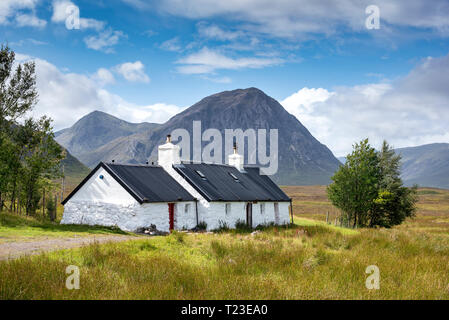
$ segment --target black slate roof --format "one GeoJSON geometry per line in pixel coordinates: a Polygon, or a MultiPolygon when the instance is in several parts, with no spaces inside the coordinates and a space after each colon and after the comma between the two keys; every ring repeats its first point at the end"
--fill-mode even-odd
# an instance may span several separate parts
{"type": "Polygon", "coordinates": [[[101,162],[73,191],[62,203],[63,205],[91,178],[100,167],[104,168],[124,189],[140,203],[163,202],[192,201],[196,199],[189,193],[160,166],[138,165],[126,165],[101,162]]]}
{"type": "Polygon", "coordinates": [[[260,175],[260,170],[256,167],[245,167],[245,170],[241,172],[233,166],[216,164],[200,164],[185,163],[172,166],[185,179],[208,201],[278,201],[276,202],[290,201],[290,199],[267,175],[260,175]]]}

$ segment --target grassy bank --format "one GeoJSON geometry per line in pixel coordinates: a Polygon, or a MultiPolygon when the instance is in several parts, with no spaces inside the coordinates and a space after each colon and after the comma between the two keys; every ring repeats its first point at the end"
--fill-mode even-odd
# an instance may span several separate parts
{"type": "Polygon", "coordinates": [[[0,243],[10,241],[24,241],[49,237],[63,237],[80,236],[96,234],[127,234],[119,229],[97,226],[65,225],[61,225],[56,222],[51,222],[47,220],[23,216],[2,212],[0,215],[0,243]]]}

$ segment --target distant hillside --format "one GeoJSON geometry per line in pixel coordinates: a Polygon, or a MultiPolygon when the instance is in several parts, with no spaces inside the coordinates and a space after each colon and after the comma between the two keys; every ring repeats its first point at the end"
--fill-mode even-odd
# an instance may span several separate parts
{"type": "Polygon", "coordinates": [[[66,177],[73,177],[86,176],[90,171],[90,169],[82,163],[75,157],[69,152],[66,150],[67,154],[65,159],[61,161],[61,165],[65,166],[64,167],[64,170],[66,177]]]}
{"type": "Polygon", "coordinates": [[[436,143],[415,147],[409,147],[396,149],[397,153],[401,154],[402,158],[402,178],[407,185],[417,184],[424,187],[432,187],[449,189],[449,143],[436,143]]]}
{"type": "MultiPolygon", "coordinates": [[[[206,97],[181,113],[175,116],[163,125],[145,127],[134,134],[128,134],[132,130],[137,130],[134,126],[126,125],[123,131],[111,128],[120,128],[124,125],[119,119],[103,114],[91,114],[81,119],[71,128],[64,130],[56,139],[90,168],[94,166],[100,161],[113,159],[122,163],[144,163],[150,158],[152,162],[157,160],[157,147],[165,141],[166,135],[179,128],[184,128],[192,135],[192,123],[197,120],[201,121],[203,131],[209,128],[217,128],[223,133],[225,129],[278,129],[279,135],[279,171],[273,178],[277,183],[287,185],[299,185],[328,184],[331,177],[340,164],[329,149],[314,138],[298,119],[289,113],[275,100],[257,88],[248,88],[222,92],[206,97]]],[[[246,153],[244,162],[248,163],[248,157],[246,153]]],[[[223,151],[223,163],[226,156],[223,151]]],[[[204,142],[203,147],[208,143],[204,142]]]]}
{"type": "Polygon", "coordinates": [[[129,136],[141,132],[150,131],[160,125],[152,123],[140,123],[138,124],[130,123],[100,111],[95,111],[78,120],[72,127],[55,132],[55,140],[63,146],[83,163],[89,166],[94,166],[98,163],[97,159],[91,160],[90,155],[93,151],[118,138],[129,136]]]}
{"type": "Polygon", "coordinates": [[[64,172],[67,186],[70,188],[82,181],[90,172],[90,169],[82,163],[69,152],[66,150],[67,154],[65,159],[61,161],[61,165],[64,166],[64,172]]]}
{"type": "MultiPolygon", "coordinates": [[[[410,186],[417,184],[422,187],[432,187],[449,189],[449,144],[445,143],[434,143],[436,144],[431,144],[414,147],[399,148],[395,149],[395,152],[401,154],[402,158],[401,176],[405,185],[410,186]]],[[[339,161],[344,164],[346,161],[346,157],[338,157],[339,161]]]]}

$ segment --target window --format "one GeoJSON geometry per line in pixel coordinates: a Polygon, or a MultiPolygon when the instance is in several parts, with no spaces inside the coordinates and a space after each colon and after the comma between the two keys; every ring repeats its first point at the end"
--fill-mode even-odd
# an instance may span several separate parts
{"type": "Polygon", "coordinates": [[[185,207],[185,214],[188,214],[190,211],[190,204],[186,204],[185,207]]]}
{"type": "Polygon", "coordinates": [[[230,215],[231,209],[231,205],[230,203],[226,203],[225,208],[225,212],[227,216],[230,215]]]}
{"type": "Polygon", "coordinates": [[[206,180],[206,176],[201,172],[202,171],[196,170],[196,173],[204,180],[206,180]]]}
{"type": "Polygon", "coordinates": [[[260,203],[260,211],[261,215],[264,215],[265,213],[265,203],[260,203]]]}

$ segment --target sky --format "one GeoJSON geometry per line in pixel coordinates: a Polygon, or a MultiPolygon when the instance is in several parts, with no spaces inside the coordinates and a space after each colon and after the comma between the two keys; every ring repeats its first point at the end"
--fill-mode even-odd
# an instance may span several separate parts
{"type": "Polygon", "coordinates": [[[449,0],[411,0],[407,1],[373,0],[314,1],[294,0],[233,0],[221,1],[199,0],[163,0],[155,1],[133,0],[0,0],[0,43],[7,44],[16,52],[17,62],[36,61],[39,101],[33,116],[51,116],[55,130],[66,128],[91,111],[100,110],[131,122],[154,122],[161,123],[210,94],[240,88],[256,87],[277,100],[292,114],[322,143],[326,144],[336,156],[343,156],[350,152],[354,143],[366,137],[377,148],[385,138],[394,148],[449,141],[449,0]]]}

